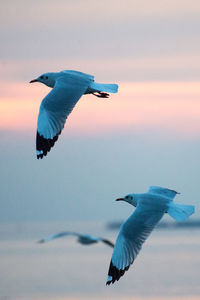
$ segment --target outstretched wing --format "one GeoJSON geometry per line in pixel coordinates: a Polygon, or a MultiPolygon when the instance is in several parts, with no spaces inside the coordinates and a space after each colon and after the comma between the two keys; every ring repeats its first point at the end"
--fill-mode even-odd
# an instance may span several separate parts
{"type": "Polygon", "coordinates": [[[40,243],[44,243],[50,241],[54,239],[61,238],[65,236],[73,235],[78,236],[78,234],[74,232],[62,232],[52,235],[49,236],[42,239],[37,242],[40,243]]]}
{"type": "Polygon", "coordinates": [[[122,224],[120,231],[115,244],[112,257],[109,268],[107,282],[106,284],[109,285],[114,282],[119,280],[129,268],[136,258],[141,249],[143,244],[163,215],[165,213],[158,211],[150,211],[147,209],[145,210],[143,206],[138,205],[134,212],[128,219],[125,223],[122,224]]]}
{"type": "Polygon", "coordinates": [[[174,197],[178,194],[180,194],[174,190],[169,189],[157,186],[150,186],[148,190],[149,193],[152,193],[157,194],[163,196],[165,196],[169,198],[174,199],[174,197]]]}
{"type": "Polygon", "coordinates": [[[66,73],[62,72],[64,73],[57,79],[54,87],[51,91],[43,100],[41,104],[38,118],[37,129],[36,145],[37,159],[42,158],[47,155],[47,154],[54,145],[57,140],[59,135],[64,127],[67,118],[80,98],[85,92],[87,90],[88,86],[92,79],[89,77],[78,76],[72,73],[66,73]]]}

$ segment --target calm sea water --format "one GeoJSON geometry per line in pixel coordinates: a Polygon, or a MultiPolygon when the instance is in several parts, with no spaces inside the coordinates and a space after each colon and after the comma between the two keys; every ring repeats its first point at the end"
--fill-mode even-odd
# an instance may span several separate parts
{"type": "Polygon", "coordinates": [[[111,286],[105,286],[112,249],[105,245],[82,246],[75,241],[74,237],[68,237],[50,242],[46,244],[37,244],[36,241],[47,235],[66,230],[71,230],[106,237],[114,241],[117,235],[117,231],[107,231],[105,225],[101,223],[74,223],[66,224],[50,223],[52,224],[43,223],[39,224],[6,224],[0,225],[0,300],[30,300],[50,300],[113,299],[117,300],[142,299],[200,299],[200,229],[173,229],[167,230],[159,229],[155,230],[147,241],[138,257],[127,273],[118,282],[111,286]]]}

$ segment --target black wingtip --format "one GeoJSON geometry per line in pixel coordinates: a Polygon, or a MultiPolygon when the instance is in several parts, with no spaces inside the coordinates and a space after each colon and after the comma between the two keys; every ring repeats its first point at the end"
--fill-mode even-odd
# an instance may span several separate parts
{"type": "Polygon", "coordinates": [[[112,284],[116,281],[117,281],[124,275],[125,271],[127,271],[129,268],[129,266],[125,267],[122,271],[122,269],[119,269],[113,265],[112,260],[111,261],[108,273],[108,281],[107,279],[106,285],[110,285],[112,282],[112,284]]]}
{"type": "Polygon", "coordinates": [[[54,145],[57,140],[58,140],[58,136],[60,135],[61,131],[52,139],[47,139],[40,135],[38,131],[37,130],[36,141],[36,145],[37,159],[41,159],[45,156],[47,155],[47,154],[51,149],[54,145]]]}
{"type": "Polygon", "coordinates": [[[110,241],[106,239],[101,238],[103,239],[101,239],[102,241],[103,242],[113,248],[114,248],[114,243],[113,243],[110,241]]]}

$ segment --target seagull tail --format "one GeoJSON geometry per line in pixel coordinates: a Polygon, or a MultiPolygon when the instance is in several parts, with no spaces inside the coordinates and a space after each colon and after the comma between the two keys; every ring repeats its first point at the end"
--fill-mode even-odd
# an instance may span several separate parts
{"type": "Polygon", "coordinates": [[[116,93],[118,92],[118,85],[116,84],[108,84],[100,83],[92,82],[91,86],[90,84],[90,89],[91,89],[96,92],[101,92],[116,93]]]}
{"type": "Polygon", "coordinates": [[[191,205],[186,205],[171,203],[169,208],[168,210],[168,214],[173,218],[178,221],[184,221],[188,219],[195,211],[195,207],[191,205]]]}

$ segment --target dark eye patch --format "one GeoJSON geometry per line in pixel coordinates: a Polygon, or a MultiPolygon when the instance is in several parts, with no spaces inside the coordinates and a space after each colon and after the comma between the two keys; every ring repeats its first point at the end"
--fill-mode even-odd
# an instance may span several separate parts
{"type": "Polygon", "coordinates": [[[43,79],[44,77],[45,76],[41,76],[40,79],[43,79]]]}
{"type": "Polygon", "coordinates": [[[46,76],[46,79],[48,79],[48,76],[46,76]]]}

